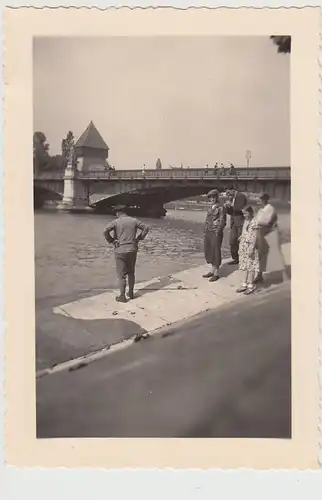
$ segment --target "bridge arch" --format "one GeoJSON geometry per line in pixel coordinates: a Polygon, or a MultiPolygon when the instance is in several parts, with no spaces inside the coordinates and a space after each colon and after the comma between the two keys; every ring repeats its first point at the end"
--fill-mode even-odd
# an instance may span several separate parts
{"type": "Polygon", "coordinates": [[[104,197],[103,197],[90,205],[98,212],[102,213],[107,212],[115,206],[120,204],[132,207],[137,207],[149,210],[150,209],[160,207],[169,202],[187,198],[194,196],[205,194],[211,189],[217,188],[220,191],[224,191],[225,187],[230,187],[230,185],[223,186],[216,183],[211,185],[204,183],[206,184],[186,185],[159,186],[154,188],[134,190],[104,197]]]}
{"type": "Polygon", "coordinates": [[[62,199],[62,194],[50,189],[46,187],[34,185],[34,198],[33,196],[34,202],[34,208],[41,208],[47,200],[48,201],[61,201],[62,199]]]}

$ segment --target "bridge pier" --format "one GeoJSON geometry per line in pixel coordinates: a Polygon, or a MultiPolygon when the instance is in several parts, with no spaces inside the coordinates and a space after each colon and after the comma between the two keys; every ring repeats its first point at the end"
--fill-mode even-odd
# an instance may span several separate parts
{"type": "Polygon", "coordinates": [[[166,212],[164,208],[164,203],[159,201],[160,202],[157,202],[152,205],[150,205],[149,212],[152,217],[162,217],[164,216],[166,212]]]}
{"type": "Polygon", "coordinates": [[[274,197],[285,201],[290,201],[290,185],[285,183],[281,184],[277,184],[275,187],[275,190],[274,197]]]}
{"type": "Polygon", "coordinates": [[[72,161],[70,161],[67,166],[65,171],[64,180],[64,184],[63,197],[62,201],[57,208],[64,210],[91,210],[89,206],[89,196],[88,191],[85,184],[79,179],[77,177],[76,169],[72,161]]]}
{"type": "Polygon", "coordinates": [[[149,197],[147,197],[147,200],[141,200],[141,202],[137,203],[137,208],[138,206],[139,211],[142,210],[142,214],[153,217],[157,218],[162,217],[165,215],[166,211],[164,208],[164,203],[158,199],[152,199],[149,197]]]}

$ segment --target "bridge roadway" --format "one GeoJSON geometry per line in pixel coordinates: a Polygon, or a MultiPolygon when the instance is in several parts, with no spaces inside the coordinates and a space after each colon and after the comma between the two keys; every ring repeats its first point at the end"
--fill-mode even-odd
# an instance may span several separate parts
{"type": "MultiPolygon", "coordinates": [[[[234,184],[239,191],[250,192],[259,192],[265,190],[273,197],[288,201],[290,197],[291,167],[267,167],[253,168],[236,168],[233,175],[228,168],[223,173],[219,168],[216,172],[213,168],[187,168],[132,170],[114,170],[98,171],[90,170],[86,172],[76,171],[72,179],[78,187],[78,195],[87,200],[87,205],[102,209],[107,208],[119,203],[130,205],[143,206],[161,205],[167,202],[202,194],[213,188],[222,190],[234,184]],[[94,195],[97,201],[92,200],[94,195]]],[[[34,176],[35,193],[41,194],[45,199],[61,199],[64,192],[65,172],[44,171],[34,176]]]]}

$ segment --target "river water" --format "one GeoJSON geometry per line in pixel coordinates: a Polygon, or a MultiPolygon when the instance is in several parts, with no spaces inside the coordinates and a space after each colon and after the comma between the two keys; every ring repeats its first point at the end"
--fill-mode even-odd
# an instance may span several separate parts
{"type": "MultiPolygon", "coordinates": [[[[108,245],[103,236],[104,228],[112,218],[111,216],[92,214],[75,214],[44,210],[35,213],[35,245],[36,303],[49,302],[57,305],[80,297],[99,293],[109,288],[117,287],[114,262],[113,247],[108,245]]],[[[206,215],[204,211],[178,210],[169,212],[164,219],[143,219],[150,227],[150,231],[144,242],[140,243],[140,248],[137,265],[137,280],[142,281],[169,274],[204,263],[203,252],[203,226],[206,215]]],[[[280,217],[283,240],[290,241],[290,213],[281,213],[280,217]]],[[[223,244],[223,257],[229,257],[228,232],[227,227],[223,244]]]]}

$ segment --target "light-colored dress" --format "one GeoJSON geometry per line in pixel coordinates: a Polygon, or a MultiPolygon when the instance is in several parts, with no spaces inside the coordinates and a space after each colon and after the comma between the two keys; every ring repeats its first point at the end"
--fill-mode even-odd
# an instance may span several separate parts
{"type": "Polygon", "coordinates": [[[256,226],[257,226],[255,218],[249,220],[245,220],[243,226],[241,235],[239,243],[239,269],[243,271],[258,273],[260,268],[259,257],[259,253],[256,247],[257,233],[256,226]],[[254,250],[251,256],[249,255],[250,249],[254,249],[254,250]]]}
{"type": "Polygon", "coordinates": [[[280,241],[280,236],[278,226],[278,217],[275,209],[271,204],[267,204],[266,206],[260,209],[256,215],[256,219],[258,227],[258,247],[260,259],[260,271],[263,272],[283,271],[286,267],[280,241]]]}

